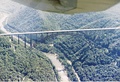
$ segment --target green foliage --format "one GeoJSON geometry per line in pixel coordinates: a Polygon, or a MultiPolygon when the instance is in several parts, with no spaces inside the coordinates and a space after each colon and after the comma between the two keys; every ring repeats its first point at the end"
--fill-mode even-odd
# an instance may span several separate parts
{"type": "MultiPolygon", "coordinates": [[[[120,56],[120,44],[119,39],[120,33],[119,35],[118,31],[94,31],[92,32],[80,32],[74,33],[70,36],[63,36],[63,40],[60,41],[55,43],[54,45],[59,55],[60,60],[64,61],[64,63],[67,62],[63,60],[69,59],[72,63],[73,66],[75,70],[79,76],[81,81],[120,81],[120,73],[119,62],[118,60],[120,56]],[[113,64],[116,62],[117,62],[117,64],[113,64]]],[[[69,66],[66,64],[64,64],[67,70],[69,70],[69,66]]],[[[71,78],[75,77],[73,76],[69,77],[71,78]]],[[[68,74],[70,75],[69,72],[68,74]]]]}
{"type": "Polygon", "coordinates": [[[37,44],[35,48],[39,50],[47,53],[53,50],[53,48],[47,44],[41,43],[39,44],[37,44]]]}
{"type": "Polygon", "coordinates": [[[55,76],[56,78],[54,71],[55,73],[55,69],[52,68],[54,68],[49,59],[46,57],[39,51],[35,49],[30,50],[32,49],[24,48],[20,43],[17,47],[15,40],[14,43],[10,42],[10,39],[6,37],[2,37],[1,35],[0,40],[0,81],[19,81],[17,80],[25,81],[23,80],[27,78],[32,80],[35,81],[55,81],[55,76]]]}

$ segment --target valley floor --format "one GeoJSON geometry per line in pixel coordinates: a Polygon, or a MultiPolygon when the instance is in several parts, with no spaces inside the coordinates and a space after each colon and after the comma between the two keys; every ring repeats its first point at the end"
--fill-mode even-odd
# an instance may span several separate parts
{"type": "MultiPolygon", "coordinates": [[[[69,82],[69,79],[65,70],[64,71],[65,68],[64,67],[59,60],[58,58],[57,60],[57,55],[54,54],[44,53],[51,61],[55,67],[60,77],[60,81],[65,82],[69,82]]],[[[7,20],[8,15],[4,13],[0,13],[0,30],[6,33],[10,33],[3,27],[3,23],[8,23],[6,22],[7,20]]],[[[20,39],[23,43],[24,41],[20,39]]],[[[16,38],[17,40],[17,37],[13,37],[16,38]]],[[[27,44],[28,46],[30,45],[28,44],[27,44]]]]}
{"type": "Polygon", "coordinates": [[[60,77],[60,81],[63,82],[69,82],[69,77],[68,79],[67,72],[65,70],[65,68],[61,63],[59,60],[58,58],[57,60],[57,55],[56,54],[44,53],[51,61],[55,67],[60,77]]]}

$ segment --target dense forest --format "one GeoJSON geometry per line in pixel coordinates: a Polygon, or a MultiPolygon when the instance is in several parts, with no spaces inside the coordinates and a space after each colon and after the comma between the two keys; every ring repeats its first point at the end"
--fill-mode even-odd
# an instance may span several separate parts
{"type": "MultiPolygon", "coordinates": [[[[96,31],[88,32],[90,31],[82,32],[78,32],[68,33],[66,36],[66,33],[59,34],[53,37],[55,38],[53,39],[47,39],[43,42],[42,40],[41,44],[38,44],[35,46],[38,50],[49,53],[57,53],[59,56],[59,60],[64,64],[66,69],[68,72],[68,77],[73,81],[77,81],[77,77],[76,79],[74,72],[72,70],[72,66],[73,66],[75,70],[80,78],[81,81],[119,81],[120,79],[120,47],[119,49],[120,44],[119,40],[120,35],[119,30],[109,30],[107,31],[96,31]],[[70,65],[67,61],[68,60],[72,62],[72,65],[70,65]],[[54,45],[53,47],[49,46],[52,42],[54,45]]],[[[52,38],[53,36],[47,36],[52,38]]]]}
{"type": "Polygon", "coordinates": [[[11,41],[10,37],[4,36],[0,36],[0,81],[56,81],[56,77],[57,73],[55,70],[55,67],[54,67],[49,59],[39,51],[35,49],[32,49],[32,50],[29,48],[24,48],[23,43],[22,43],[18,45],[18,43],[14,40],[15,41],[11,41]]]}
{"type": "MultiPolygon", "coordinates": [[[[49,53],[57,53],[58,55],[59,60],[65,65],[65,69],[68,73],[68,77],[69,77],[71,81],[77,81],[77,79],[72,69],[72,67],[74,68],[78,75],[81,81],[120,81],[120,41],[119,43],[120,37],[120,31],[118,30],[109,30],[105,31],[91,31],[75,32],[71,33],[51,34],[45,34],[37,36],[37,39],[38,43],[35,43],[34,47],[40,51],[46,52],[49,53]],[[72,62],[72,66],[67,62],[68,60],[72,62]],[[49,46],[49,44],[53,44],[55,46],[49,46]]],[[[13,32],[37,31],[50,30],[62,30],[71,29],[100,28],[107,28],[109,27],[114,28],[120,26],[120,12],[115,10],[112,8],[108,10],[99,12],[82,13],[78,13],[73,15],[66,15],[54,13],[50,13],[41,11],[34,10],[27,7],[22,7],[24,8],[21,8],[10,16],[8,18],[7,24],[3,25],[8,31],[13,32]]],[[[16,49],[16,54],[21,52],[20,51],[16,49]]],[[[37,53],[35,51],[37,58],[39,58],[37,53]]],[[[46,68],[43,65],[42,69],[46,68]]],[[[21,74],[25,73],[20,71],[21,74]]],[[[28,52],[23,50],[23,52],[28,52]]],[[[117,9],[117,6],[114,8],[117,9]]],[[[35,75],[39,73],[37,71],[37,73],[35,75]]],[[[46,77],[45,75],[46,79],[49,79],[46,77]]],[[[36,41],[35,38],[33,39],[36,41]]],[[[31,50],[29,53],[31,52],[32,54],[31,50]]]]}
{"type": "Polygon", "coordinates": [[[116,32],[116,31],[100,31],[95,32],[82,32],[76,33],[72,35],[65,37],[67,36],[62,37],[64,38],[64,41],[58,42],[54,44],[54,45],[57,50],[58,55],[59,53],[59,58],[64,61],[65,57],[66,58],[72,62],[72,65],[78,74],[81,80],[84,81],[116,81],[120,81],[120,68],[119,64],[120,60],[120,45],[119,38],[120,34],[119,33],[120,31],[116,32]]]}

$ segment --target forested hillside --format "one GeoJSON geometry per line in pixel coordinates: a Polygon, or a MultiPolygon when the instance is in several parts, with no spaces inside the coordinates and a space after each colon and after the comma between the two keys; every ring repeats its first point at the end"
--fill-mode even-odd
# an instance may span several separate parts
{"type": "Polygon", "coordinates": [[[19,31],[26,32],[24,31],[29,31],[33,32],[34,31],[49,30],[56,30],[61,29],[60,24],[58,23],[60,23],[66,19],[69,18],[70,15],[59,14],[55,13],[51,13],[47,12],[39,11],[26,7],[23,8],[14,13],[12,14],[14,15],[9,16],[9,18],[7,20],[7,25],[6,23],[5,27],[7,30],[11,30],[12,32],[19,31]]]}
{"type": "Polygon", "coordinates": [[[120,37],[120,31],[98,31],[94,32],[94,30],[91,34],[91,32],[82,32],[76,33],[72,35],[62,37],[65,39],[63,41],[55,43],[55,45],[54,45],[57,49],[57,53],[61,55],[58,57],[62,60],[66,58],[71,61],[74,68],[78,74],[81,80],[84,81],[119,81],[120,79],[120,68],[119,64],[120,58],[120,41],[119,43],[120,37]]]}
{"type": "Polygon", "coordinates": [[[7,37],[1,36],[0,37],[0,81],[29,81],[27,80],[32,81],[56,81],[56,74],[54,66],[51,64],[50,60],[46,57],[41,52],[34,49],[26,48],[26,50],[22,44],[20,44],[18,45],[16,41],[10,41],[10,38],[6,36],[7,37]]]}
{"type": "MultiPolygon", "coordinates": [[[[34,47],[38,49],[39,50],[49,53],[57,53],[58,55],[59,60],[64,64],[66,69],[64,69],[68,71],[68,76],[70,77],[71,81],[77,81],[77,77],[76,79],[74,72],[72,70],[72,65],[80,78],[81,81],[120,81],[120,31],[118,30],[109,30],[107,31],[89,31],[77,32],[65,34],[54,34],[47,37],[46,38],[43,34],[43,37],[45,37],[42,42],[38,36],[38,41],[39,41],[34,47]],[[71,66],[68,62],[68,60],[72,62],[71,66]],[[53,44],[53,46],[49,46],[49,44],[53,44]]],[[[14,32],[20,31],[19,32],[31,31],[52,30],[74,29],[91,28],[106,28],[110,27],[114,28],[120,26],[120,12],[115,10],[119,8],[119,6],[114,8],[112,8],[108,10],[99,12],[81,13],[76,14],[72,15],[66,15],[54,13],[50,13],[41,11],[34,10],[27,7],[24,7],[10,15],[8,18],[7,25],[6,23],[4,27],[9,31],[14,32]]],[[[43,65],[42,69],[46,68],[43,65]]],[[[23,72],[19,71],[21,72],[19,73],[25,73],[23,72]]],[[[45,75],[46,79],[48,78],[45,75]]],[[[19,52],[19,49],[18,51],[15,52],[19,52]]],[[[26,52],[28,51],[23,51],[26,52]]]]}

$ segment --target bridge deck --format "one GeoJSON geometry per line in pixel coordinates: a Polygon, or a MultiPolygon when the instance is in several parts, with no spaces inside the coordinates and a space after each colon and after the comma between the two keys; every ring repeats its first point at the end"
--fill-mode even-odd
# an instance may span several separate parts
{"type": "Polygon", "coordinates": [[[98,28],[86,29],[82,29],[68,30],[60,30],[50,31],[46,31],[32,32],[24,32],[10,33],[4,33],[0,34],[0,36],[11,35],[17,35],[30,34],[38,34],[51,33],[56,33],[69,32],[73,32],[86,31],[96,31],[109,30],[115,30],[120,29],[120,27],[116,27],[112,28],[98,28]]]}

